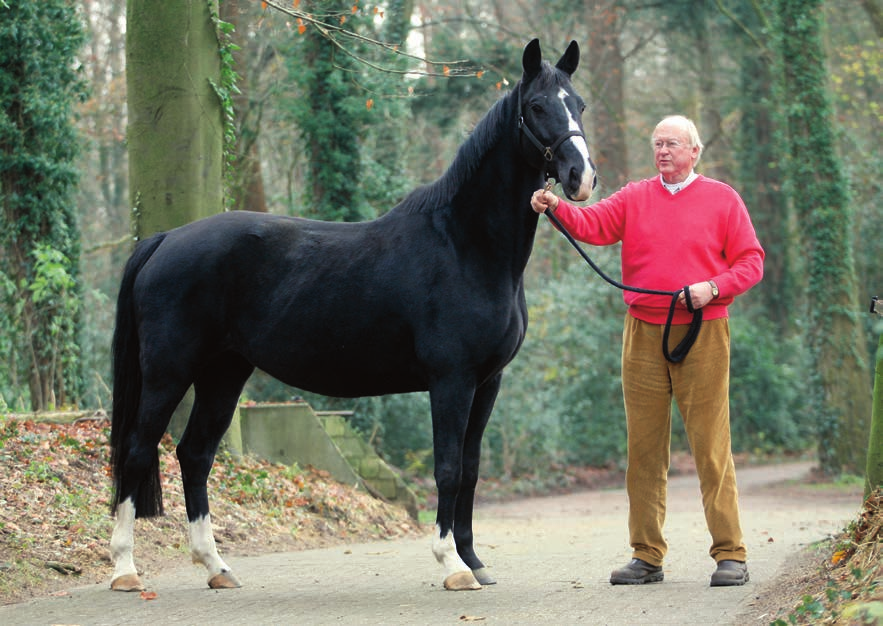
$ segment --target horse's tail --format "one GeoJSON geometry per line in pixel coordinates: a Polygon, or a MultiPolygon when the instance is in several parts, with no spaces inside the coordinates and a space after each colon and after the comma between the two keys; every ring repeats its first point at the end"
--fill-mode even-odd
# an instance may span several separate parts
{"type": "MultiPolygon", "coordinates": [[[[140,345],[134,309],[134,283],[140,271],[165,238],[165,233],[160,233],[139,243],[125,266],[117,300],[116,319],[112,345],[113,370],[112,418],[110,439],[113,486],[111,509],[114,514],[121,500],[125,466],[130,452],[132,431],[136,428],[142,385],[142,373],[140,363],[140,345]]],[[[154,451],[150,469],[137,489],[137,498],[134,504],[137,517],[151,517],[163,514],[162,497],[158,452],[154,451]]]]}

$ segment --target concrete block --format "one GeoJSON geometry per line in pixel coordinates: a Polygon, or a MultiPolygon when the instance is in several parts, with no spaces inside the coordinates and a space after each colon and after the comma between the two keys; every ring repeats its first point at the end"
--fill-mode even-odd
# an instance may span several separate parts
{"type": "Polygon", "coordinates": [[[361,480],[343,456],[307,403],[296,403],[243,405],[240,408],[240,427],[243,447],[245,451],[270,461],[291,465],[296,463],[303,467],[309,465],[328,472],[335,480],[347,484],[361,484],[361,480]]]}

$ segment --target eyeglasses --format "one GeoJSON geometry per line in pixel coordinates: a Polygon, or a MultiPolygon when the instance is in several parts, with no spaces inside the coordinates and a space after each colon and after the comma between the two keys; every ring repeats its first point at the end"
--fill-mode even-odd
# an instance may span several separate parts
{"type": "Polygon", "coordinates": [[[671,150],[676,150],[687,146],[687,145],[678,140],[673,139],[671,140],[654,140],[652,143],[654,150],[658,151],[664,148],[671,150]]]}

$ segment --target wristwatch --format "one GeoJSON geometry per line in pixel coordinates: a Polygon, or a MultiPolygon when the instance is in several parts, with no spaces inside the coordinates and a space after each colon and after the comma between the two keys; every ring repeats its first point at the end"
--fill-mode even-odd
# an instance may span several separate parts
{"type": "Polygon", "coordinates": [[[708,280],[710,281],[706,281],[710,284],[712,291],[712,298],[715,299],[719,297],[719,291],[718,287],[714,281],[712,280],[708,280]]]}

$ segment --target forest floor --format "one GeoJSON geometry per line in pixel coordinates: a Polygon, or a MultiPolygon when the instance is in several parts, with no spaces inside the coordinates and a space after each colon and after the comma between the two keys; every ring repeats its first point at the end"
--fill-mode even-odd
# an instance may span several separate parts
{"type": "MultiPolygon", "coordinates": [[[[112,523],[109,512],[110,486],[107,444],[110,423],[101,414],[68,424],[51,424],[0,417],[0,605],[65,592],[74,577],[80,585],[110,580],[112,568],[108,545],[112,523]]],[[[429,536],[431,525],[411,520],[403,510],[332,480],[327,474],[308,468],[295,468],[222,453],[218,455],[209,483],[216,540],[225,555],[255,555],[393,538],[429,536]]],[[[786,573],[759,589],[752,607],[753,614],[779,616],[779,624],[863,623],[861,615],[878,615],[883,607],[883,495],[878,493],[867,501],[861,514],[838,537],[801,553],[786,573]]],[[[179,563],[189,550],[180,474],[171,439],[166,438],[160,448],[166,516],[138,522],[136,534],[139,566],[148,571],[161,571],[179,563]]],[[[583,490],[623,484],[619,470],[572,468],[562,473],[556,491],[583,490]]],[[[481,488],[483,502],[497,502],[549,492],[549,486],[522,480],[518,487],[499,481],[483,481],[481,488]]],[[[690,471],[689,457],[676,457],[673,471],[690,471]]],[[[431,485],[422,486],[426,510],[434,509],[431,485]]]]}

